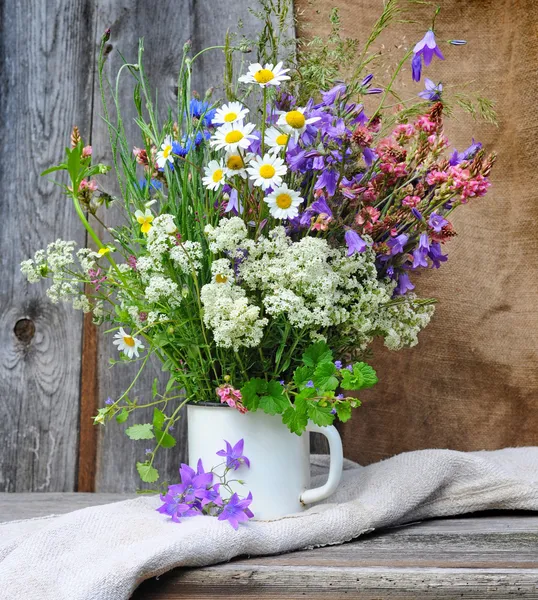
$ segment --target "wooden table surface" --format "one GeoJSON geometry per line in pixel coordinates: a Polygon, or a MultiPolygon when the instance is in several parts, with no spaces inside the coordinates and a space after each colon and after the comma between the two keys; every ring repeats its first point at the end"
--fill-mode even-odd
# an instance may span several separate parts
{"type": "MultiPolygon", "coordinates": [[[[153,578],[143,583],[132,597],[137,600],[270,599],[274,600],[317,599],[343,600],[420,599],[452,600],[456,598],[493,600],[519,598],[538,599],[538,513],[510,513],[506,512],[435,520],[403,526],[373,533],[347,544],[266,557],[240,558],[221,565],[196,569],[176,569],[157,579],[153,578]]],[[[0,521],[67,512],[75,509],[126,498],[116,494],[0,494],[0,521]]]]}

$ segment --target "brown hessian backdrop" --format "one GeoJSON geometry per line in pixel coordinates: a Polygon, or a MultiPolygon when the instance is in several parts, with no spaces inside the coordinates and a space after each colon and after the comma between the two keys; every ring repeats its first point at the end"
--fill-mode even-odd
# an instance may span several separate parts
{"type": "MultiPolygon", "coordinates": [[[[446,245],[450,260],[439,269],[422,273],[416,289],[422,295],[440,299],[432,323],[420,334],[418,347],[393,353],[376,344],[373,362],[381,382],[363,396],[366,401],[342,429],[347,457],[366,464],[403,451],[434,447],[467,450],[493,449],[508,446],[537,445],[538,439],[538,180],[536,90],[538,86],[538,2],[534,0],[440,0],[441,11],[435,22],[437,40],[462,39],[469,41],[465,47],[443,47],[445,62],[434,60],[423,74],[446,85],[471,82],[470,86],[496,102],[499,121],[498,128],[462,117],[446,123],[447,133],[455,148],[462,150],[471,143],[471,135],[499,155],[492,176],[492,186],[487,196],[456,211],[453,221],[458,236],[446,245]]],[[[364,40],[381,7],[381,0],[322,0],[315,2],[296,0],[299,34],[308,36],[327,31],[327,15],[335,3],[340,9],[343,35],[364,40]]],[[[389,40],[405,39],[404,48],[410,47],[424,35],[420,25],[396,25],[389,40]]],[[[434,9],[417,5],[414,19],[428,24],[434,9]]],[[[382,49],[390,63],[390,56],[401,51],[385,39],[382,49]]],[[[422,84],[413,84],[408,70],[402,75],[410,91],[423,89],[422,84]]]]}
{"type": "MultiPolygon", "coordinates": [[[[92,427],[91,416],[108,395],[114,396],[127,386],[133,373],[107,367],[112,345],[89,321],[65,306],[52,305],[44,296],[44,287],[27,285],[18,271],[19,262],[58,237],[86,244],[84,231],[61,191],[38,174],[60,159],[72,126],[77,123],[86,141],[93,144],[96,159],[111,162],[95,78],[95,58],[100,37],[106,27],[112,27],[107,72],[113,78],[121,62],[117,50],[134,62],[139,37],[145,37],[146,65],[152,85],[159,90],[160,107],[175,103],[175,79],[183,44],[190,38],[195,51],[221,42],[225,31],[243,20],[246,32],[253,33],[256,24],[246,9],[252,2],[240,0],[222,7],[213,0],[163,0],[157,4],[148,0],[51,0],[46,3],[23,0],[5,3],[1,13],[0,60],[0,184],[0,263],[3,275],[0,287],[0,491],[132,491],[140,484],[133,465],[143,452],[143,442],[134,445],[123,433],[125,426],[112,423],[105,431],[92,427]]],[[[421,335],[418,348],[392,353],[376,345],[374,359],[381,383],[364,396],[365,404],[342,430],[346,455],[365,464],[405,450],[434,447],[468,450],[537,443],[538,352],[536,303],[538,234],[536,230],[538,183],[534,146],[538,123],[535,96],[538,80],[538,2],[530,0],[442,0],[436,27],[440,39],[463,38],[470,42],[463,48],[447,48],[445,63],[435,62],[425,73],[448,84],[469,81],[497,102],[500,124],[498,128],[461,120],[447,126],[456,149],[468,147],[471,135],[499,153],[490,194],[458,212],[453,222],[459,234],[449,245],[449,261],[441,270],[424,273],[417,287],[422,295],[440,298],[433,322],[421,335]]],[[[340,6],[344,34],[364,39],[381,9],[382,0],[295,0],[299,31],[307,35],[325,30],[332,5],[340,6]]],[[[176,478],[178,462],[186,459],[186,423],[175,433],[181,442],[156,465],[165,477],[176,478]]],[[[207,53],[194,86],[201,94],[219,78],[223,64],[217,53],[207,53]]],[[[407,24],[404,47],[393,47],[403,29],[384,39],[387,64],[423,35],[423,27],[407,24]]],[[[138,385],[139,394],[149,389],[160,368],[153,366],[138,385]]],[[[417,6],[417,19],[425,23],[433,9],[417,6]]],[[[406,71],[403,75],[410,91],[421,89],[406,71]]],[[[113,177],[103,178],[102,187],[114,194],[113,177]]],[[[127,105],[131,90],[126,86],[123,101],[127,105]]],[[[124,120],[130,123],[133,112],[125,111],[124,120]]]]}

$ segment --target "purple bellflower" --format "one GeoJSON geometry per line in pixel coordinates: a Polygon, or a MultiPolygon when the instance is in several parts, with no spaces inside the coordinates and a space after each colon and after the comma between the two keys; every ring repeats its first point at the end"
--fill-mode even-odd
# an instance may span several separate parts
{"type": "Polygon", "coordinates": [[[351,229],[346,231],[344,238],[348,248],[347,256],[350,256],[357,252],[357,253],[361,253],[365,251],[368,246],[368,244],[362,239],[360,235],[351,229]]]}
{"type": "Polygon", "coordinates": [[[236,189],[232,189],[229,194],[229,199],[227,203],[226,209],[223,211],[226,213],[233,211],[235,215],[243,213],[243,207],[238,198],[238,193],[236,189]]]}
{"type": "Polygon", "coordinates": [[[229,442],[225,440],[226,448],[221,450],[216,453],[219,456],[226,458],[226,467],[236,470],[242,466],[243,464],[250,468],[250,462],[248,458],[243,455],[244,447],[244,439],[240,439],[233,448],[229,442]]]}
{"type": "Polygon", "coordinates": [[[450,165],[454,166],[459,164],[464,161],[472,159],[476,154],[482,147],[482,144],[479,142],[475,142],[473,137],[472,143],[469,147],[460,153],[456,149],[449,159],[450,165]]]}
{"type": "Polygon", "coordinates": [[[251,492],[245,499],[240,500],[236,492],[230,498],[218,518],[218,520],[222,521],[226,520],[231,524],[233,528],[237,530],[240,523],[246,521],[254,516],[251,510],[248,508],[252,501],[252,496],[251,492]]]}
{"type": "Polygon", "coordinates": [[[405,234],[401,234],[396,237],[391,239],[387,242],[387,246],[391,249],[391,254],[393,255],[398,254],[403,252],[404,248],[408,241],[409,237],[405,234]]]}
{"type": "Polygon", "coordinates": [[[398,280],[398,284],[395,290],[395,294],[400,295],[405,295],[409,291],[413,290],[415,287],[411,282],[407,273],[400,273],[398,280]]]}
{"type": "Polygon", "coordinates": [[[431,62],[434,55],[444,61],[444,57],[436,43],[434,32],[430,29],[426,33],[422,39],[415,46],[413,50],[414,54],[412,61],[412,75],[414,81],[420,81],[421,71],[421,61],[423,60],[425,65],[428,66],[431,62]]]}
{"type": "Polygon", "coordinates": [[[438,214],[434,212],[430,216],[428,222],[429,226],[436,232],[439,233],[444,226],[448,224],[448,221],[438,214]]]}
{"type": "Polygon", "coordinates": [[[436,242],[432,243],[430,249],[428,253],[429,258],[432,260],[432,264],[433,268],[439,268],[441,263],[442,262],[446,262],[448,259],[447,255],[443,255],[442,252],[440,243],[436,242]]]}
{"type": "Polygon", "coordinates": [[[433,102],[439,101],[441,98],[443,87],[442,82],[436,85],[430,78],[425,78],[425,90],[419,92],[418,96],[426,100],[433,102]]]}

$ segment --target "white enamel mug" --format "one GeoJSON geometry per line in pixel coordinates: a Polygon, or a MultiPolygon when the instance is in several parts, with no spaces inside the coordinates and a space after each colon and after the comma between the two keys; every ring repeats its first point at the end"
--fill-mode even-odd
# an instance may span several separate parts
{"type": "Polygon", "coordinates": [[[330,451],[330,468],[327,482],[319,488],[310,489],[310,443],[308,434],[298,436],[290,432],[282,422],[280,415],[272,416],[259,411],[242,414],[228,406],[208,403],[188,405],[188,446],[190,467],[195,468],[200,457],[206,471],[220,464],[215,471],[221,474],[224,470],[223,459],[215,453],[224,448],[226,439],[233,447],[240,439],[244,439],[244,455],[250,459],[250,469],[243,464],[237,471],[229,473],[229,478],[243,480],[245,485],[234,482],[229,486],[242,497],[252,492],[253,500],[250,507],[257,519],[272,519],[299,512],[308,504],[325,499],[335,491],[340,481],[343,467],[343,453],[340,435],[334,426],[322,427],[309,423],[306,431],[322,433],[328,440],[330,451]]]}

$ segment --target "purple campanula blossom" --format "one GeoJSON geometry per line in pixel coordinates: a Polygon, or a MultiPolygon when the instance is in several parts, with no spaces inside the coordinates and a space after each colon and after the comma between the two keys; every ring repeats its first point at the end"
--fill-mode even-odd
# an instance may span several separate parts
{"type": "Polygon", "coordinates": [[[414,208],[412,208],[411,211],[414,216],[419,220],[421,220],[423,219],[423,215],[422,214],[418,209],[414,208]]]}
{"type": "Polygon", "coordinates": [[[224,440],[226,445],[226,449],[219,450],[216,454],[226,458],[226,464],[227,468],[237,469],[244,464],[250,469],[250,462],[248,458],[243,455],[244,447],[244,439],[240,439],[233,448],[228,441],[224,440]]]}
{"type": "Polygon", "coordinates": [[[370,84],[373,79],[373,74],[369,74],[363,79],[360,85],[362,87],[366,87],[370,84]]]}
{"type": "Polygon", "coordinates": [[[378,94],[383,92],[384,91],[380,88],[370,88],[370,85],[373,78],[373,74],[368,74],[362,81],[360,85],[361,89],[360,91],[364,94],[378,94]]]}
{"type": "Polygon", "coordinates": [[[331,90],[321,93],[322,97],[322,106],[329,106],[334,104],[336,100],[346,93],[347,87],[344,83],[339,83],[334,86],[331,90]]]}
{"type": "Polygon", "coordinates": [[[167,493],[160,496],[163,505],[156,509],[158,513],[169,515],[173,521],[178,523],[181,522],[181,518],[198,515],[200,512],[185,502],[183,497],[183,493],[177,490],[178,485],[171,485],[168,489],[167,493]]]}
{"type": "Polygon", "coordinates": [[[417,82],[421,80],[422,61],[420,56],[415,54],[413,57],[412,62],[412,79],[417,82]]]}
{"type": "Polygon", "coordinates": [[[430,78],[425,78],[425,90],[419,92],[418,96],[426,100],[433,102],[439,101],[441,98],[443,88],[442,83],[436,85],[430,78]]]}
{"type": "Polygon", "coordinates": [[[309,159],[307,156],[307,151],[297,146],[295,150],[287,152],[287,162],[289,166],[291,171],[300,171],[304,170],[309,159]]]}
{"type": "Polygon", "coordinates": [[[331,210],[327,203],[327,202],[324,196],[320,196],[309,208],[309,210],[313,211],[317,214],[324,214],[330,217],[333,215],[331,210]]]}
{"type": "Polygon", "coordinates": [[[312,169],[319,170],[323,170],[325,166],[325,161],[323,156],[319,155],[313,158],[312,163],[312,169]]]}
{"type": "Polygon", "coordinates": [[[405,295],[409,291],[413,290],[415,287],[411,282],[407,273],[400,273],[398,280],[398,284],[395,290],[395,294],[400,295],[405,295]]]}
{"type": "Polygon", "coordinates": [[[195,471],[189,466],[185,464],[182,464],[179,470],[181,481],[181,483],[174,486],[175,492],[183,494],[186,502],[191,502],[198,498],[201,491],[205,490],[212,484],[213,478],[213,473],[211,472],[206,473],[203,468],[202,461],[199,459],[197,466],[197,471],[195,471]]]}
{"type": "Polygon", "coordinates": [[[412,268],[415,269],[419,267],[428,267],[428,263],[426,259],[427,255],[427,250],[421,249],[422,248],[417,248],[412,252],[413,258],[412,268]]]}
{"type": "Polygon", "coordinates": [[[318,178],[315,184],[314,188],[315,190],[322,189],[326,189],[328,196],[332,196],[335,194],[338,177],[338,173],[329,169],[325,169],[322,173],[318,178]]]}
{"type": "Polygon", "coordinates": [[[395,272],[393,267],[391,266],[389,266],[386,272],[390,279],[394,279],[394,276],[395,272]]]}
{"type": "Polygon", "coordinates": [[[200,490],[199,497],[201,504],[202,508],[208,504],[212,503],[218,506],[223,506],[223,501],[220,495],[220,484],[216,484],[211,488],[204,490],[200,490]]]}
{"type": "Polygon", "coordinates": [[[334,360],[334,364],[337,369],[342,369],[342,362],[340,360],[336,360],[335,362],[334,360]]]}
{"type": "Polygon", "coordinates": [[[415,46],[413,50],[414,54],[422,57],[426,66],[430,64],[435,54],[439,59],[444,60],[444,57],[439,48],[436,42],[434,33],[430,28],[426,33],[422,39],[415,46]]]}
{"type": "Polygon", "coordinates": [[[438,214],[434,212],[430,216],[428,220],[429,225],[435,232],[439,233],[444,226],[448,224],[448,221],[438,214]]]}
{"type": "Polygon", "coordinates": [[[233,528],[237,530],[240,523],[246,521],[254,516],[251,510],[248,508],[252,501],[252,495],[250,492],[246,499],[240,500],[236,492],[230,498],[218,518],[221,521],[227,520],[231,524],[233,528]]]}
{"type": "Polygon", "coordinates": [[[105,401],[105,405],[112,405],[113,403],[113,401],[111,397],[108,397],[105,401]]]}
{"type": "Polygon", "coordinates": [[[238,193],[236,189],[232,189],[229,194],[229,199],[226,208],[224,212],[227,213],[232,211],[235,215],[243,213],[243,207],[238,198],[238,193]]]}
{"type": "Polygon", "coordinates": [[[361,253],[365,251],[368,246],[368,244],[362,239],[360,235],[351,229],[348,229],[345,234],[345,241],[348,248],[347,256],[350,256],[357,252],[357,253],[361,253]]]}
{"type": "Polygon", "coordinates": [[[430,249],[430,243],[429,238],[427,233],[422,233],[420,236],[419,240],[419,244],[418,248],[422,250],[426,250],[426,251],[430,249]]]}
{"type": "Polygon", "coordinates": [[[482,143],[475,141],[473,137],[472,144],[460,154],[456,149],[449,159],[450,164],[453,166],[460,164],[463,160],[471,160],[482,147],[482,143]]]}
{"type": "Polygon", "coordinates": [[[366,147],[362,149],[363,156],[365,163],[368,167],[372,165],[375,160],[376,160],[377,156],[376,153],[370,148],[366,147]]]}
{"type": "Polygon", "coordinates": [[[391,254],[394,255],[403,252],[404,248],[408,241],[409,237],[405,234],[401,234],[396,237],[391,239],[387,242],[387,246],[391,249],[391,254]]]}
{"type": "Polygon", "coordinates": [[[448,259],[447,255],[443,255],[442,252],[440,243],[436,242],[432,243],[430,249],[428,253],[429,258],[432,260],[432,264],[433,268],[439,268],[441,262],[446,262],[448,259]]]}

